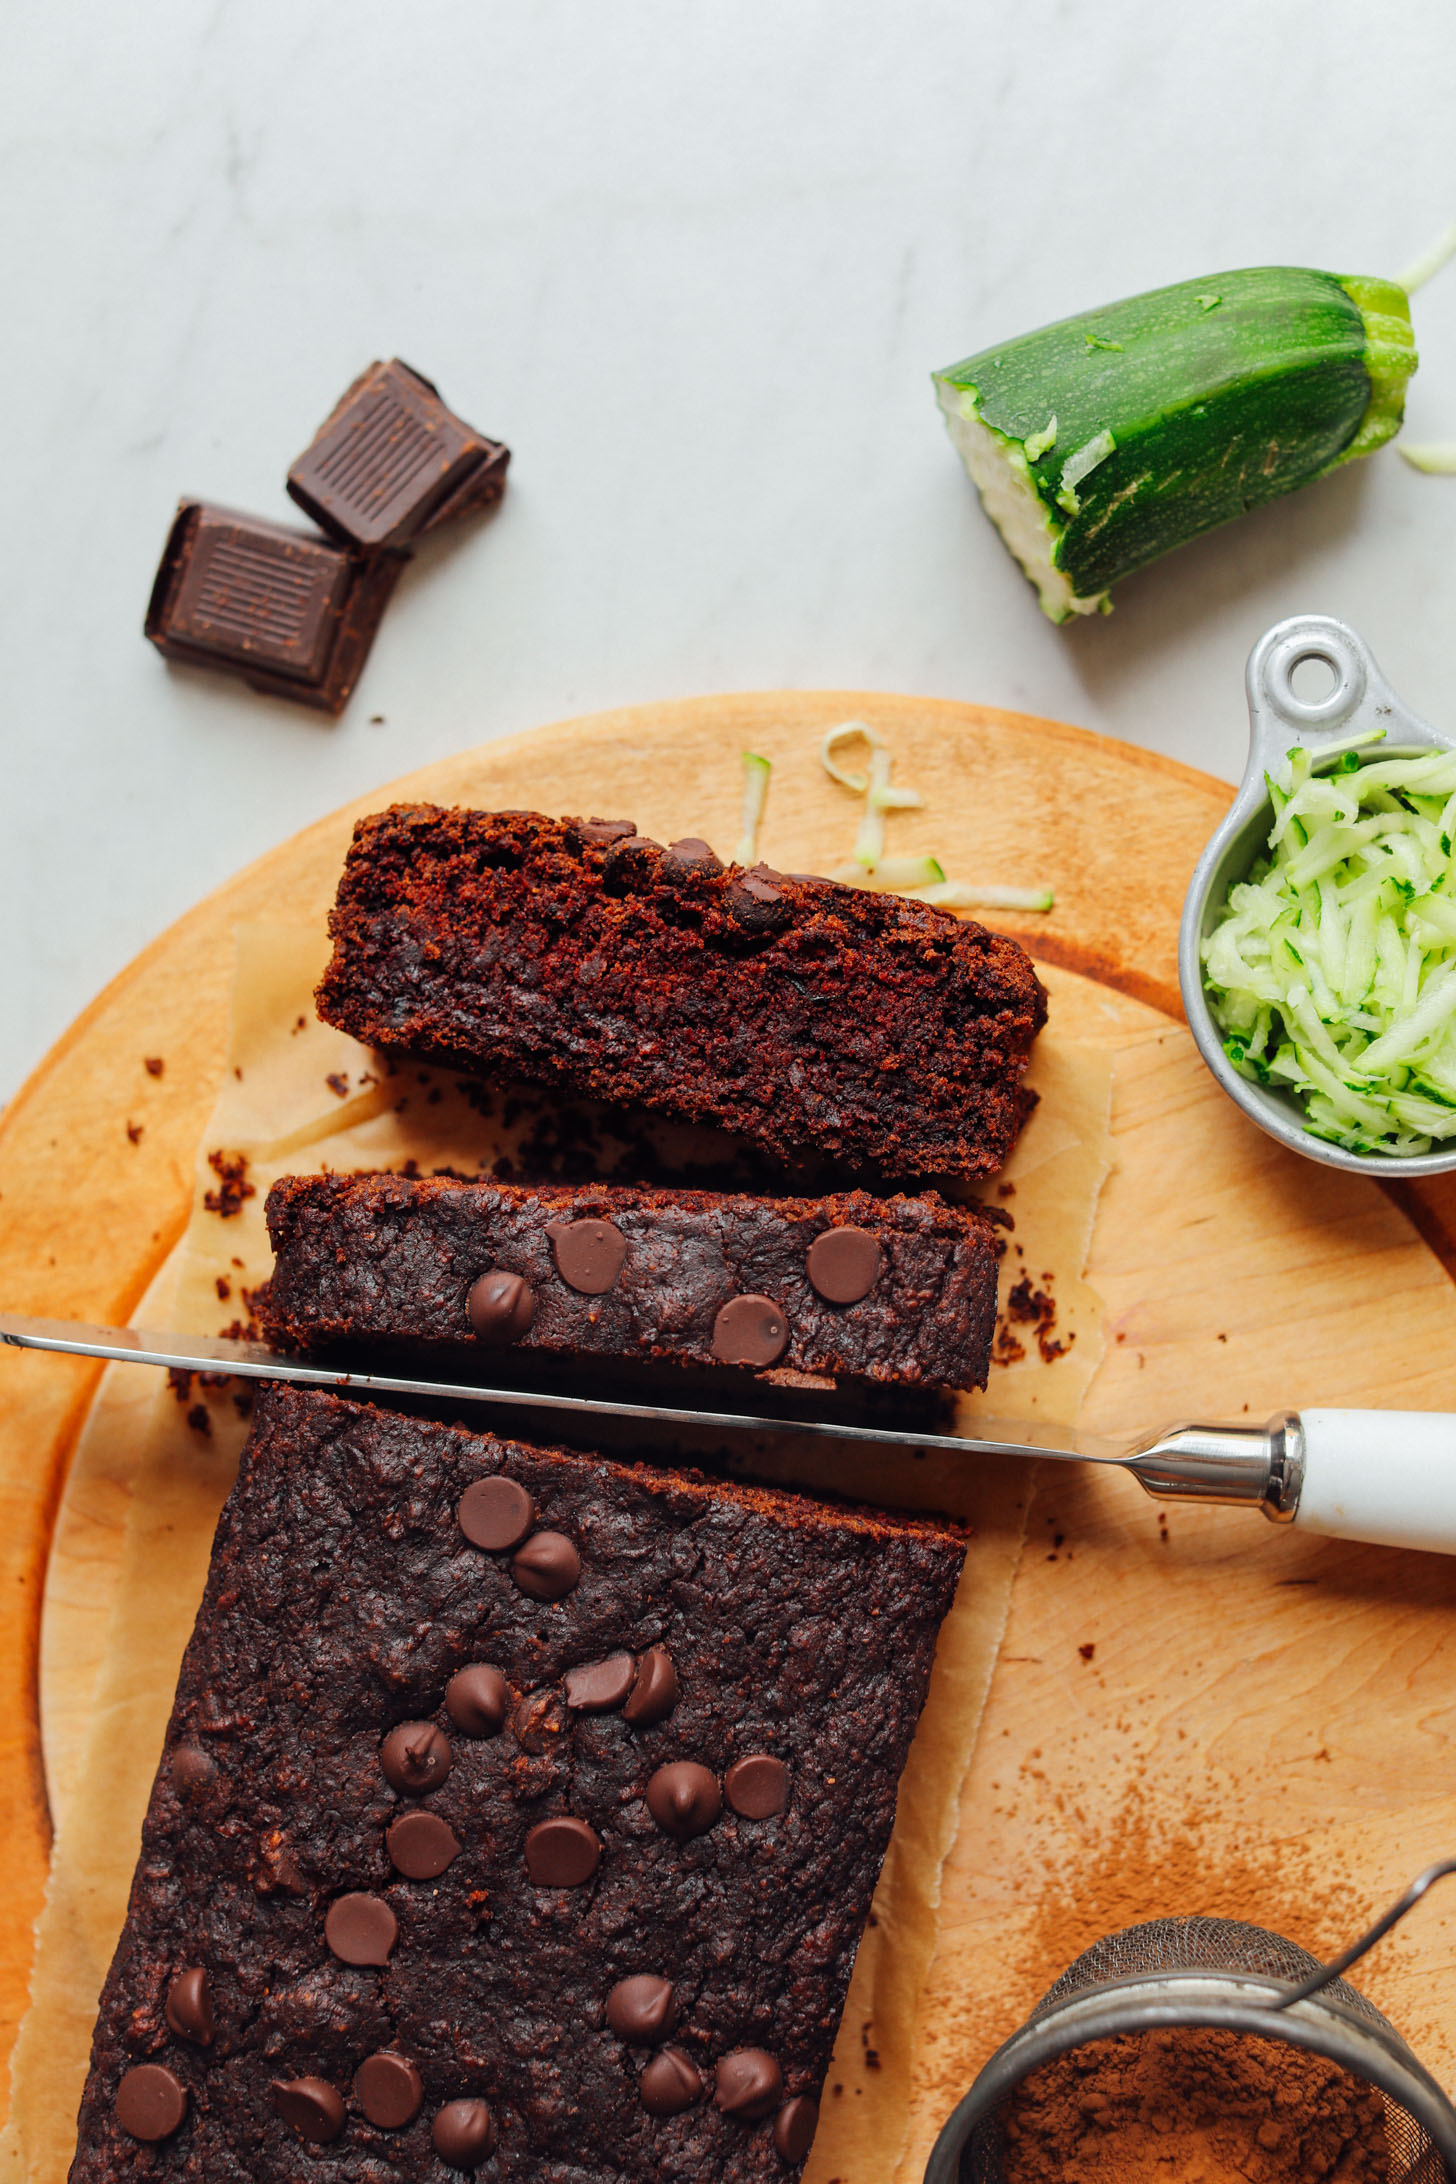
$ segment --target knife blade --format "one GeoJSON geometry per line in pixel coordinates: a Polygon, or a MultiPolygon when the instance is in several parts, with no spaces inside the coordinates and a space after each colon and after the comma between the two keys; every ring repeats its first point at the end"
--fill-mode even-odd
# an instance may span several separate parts
{"type": "Polygon", "coordinates": [[[457,1404],[611,1417],[634,1423],[766,1436],[807,1435],[823,1440],[930,1451],[1081,1462],[1127,1471],[1153,1498],[1256,1507],[1267,1519],[1333,1537],[1456,1555],[1456,1414],[1311,1408],[1276,1412],[1264,1426],[1184,1423],[1150,1434],[1109,1437],[1057,1424],[973,1414],[972,1430],[961,1433],[633,1402],[621,1398],[368,1372],[308,1356],[279,1355],[258,1342],[44,1319],[0,1312],[0,1346],[318,1386],[364,1395],[425,1397],[457,1404]]]}
{"type": "Polygon", "coordinates": [[[805,1433],[822,1438],[928,1450],[1126,1464],[1132,1445],[1037,1422],[977,1418],[974,1434],[945,1434],[895,1427],[640,1403],[620,1399],[363,1371],[302,1354],[280,1354],[258,1341],[39,1318],[0,1312],[0,1343],[19,1348],[190,1371],[224,1372],[242,1378],[281,1380],[359,1394],[435,1398],[457,1403],[612,1416],[636,1423],[767,1434],[805,1433]]]}

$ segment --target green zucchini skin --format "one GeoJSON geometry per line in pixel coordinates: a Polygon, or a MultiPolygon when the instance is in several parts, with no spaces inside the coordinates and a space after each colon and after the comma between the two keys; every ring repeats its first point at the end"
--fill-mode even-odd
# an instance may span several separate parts
{"type": "Polygon", "coordinates": [[[1076,598],[1067,611],[1088,611],[1115,581],[1193,537],[1313,479],[1354,454],[1366,452],[1400,428],[1405,383],[1416,364],[1407,297],[1395,284],[1287,266],[1239,270],[1170,286],[1068,319],[965,360],[934,377],[946,414],[975,419],[1013,451],[1045,514],[1051,563],[1076,598]],[[1107,434],[1112,447],[1069,485],[1063,469],[1076,451],[1101,445],[1107,434]]]}

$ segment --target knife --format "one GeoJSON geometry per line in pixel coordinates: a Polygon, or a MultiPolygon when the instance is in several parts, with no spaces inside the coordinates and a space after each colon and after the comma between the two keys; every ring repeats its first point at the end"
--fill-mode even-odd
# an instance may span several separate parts
{"type": "Polygon", "coordinates": [[[451,1403],[606,1416],[640,1424],[772,1435],[794,1434],[914,1450],[1087,1462],[1127,1471],[1156,1499],[1252,1506],[1276,1523],[1299,1524],[1305,1531],[1377,1544],[1456,1554],[1456,1418],[1449,1414],[1316,1408],[1278,1412],[1263,1426],[1181,1423],[1154,1435],[1096,1436],[1065,1426],[978,1416],[966,1434],[691,1408],[355,1370],[304,1355],[279,1355],[260,1342],[0,1314],[0,1346],[310,1385],[363,1395],[427,1397],[451,1403]]]}

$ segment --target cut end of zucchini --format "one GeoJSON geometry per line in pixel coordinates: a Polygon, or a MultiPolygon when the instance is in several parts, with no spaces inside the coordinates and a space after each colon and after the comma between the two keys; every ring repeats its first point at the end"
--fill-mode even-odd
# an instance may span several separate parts
{"type": "MultiPolygon", "coordinates": [[[[975,392],[937,376],[935,389],[953,442],[989,516],[1009,550],[1036,589],[1042,609],[1055,623],[1111,609],[1106,591],[1085,598],[1077,595],[1055,561],[1063,528],[1041,499],[1031,478],[1027,446],[988,426],[981,418],[975,392]]],[[[1032,437],[1036,460],[1051,449],[1045,431],[1055,422],[1049,419],[1046,427],[1032,437]]]]}
{"type": "Polygon", "coordinates": [[[1401,427],[1406,383],[1416,364],[1407,296],[1390,281],[1278,266],[1249,268],[1164,288],[1052,324],[959,361],[934,375],[938,399],[955,444],[1006,544],[1037,588],[1047,614],[1059,622],[1103,608],[1111,586],[1164,553],[1383,444],[1401,427]]]}
{"type": "Polygon", "coordinates": [[[1396,435],[1403,421],[1407,385],[1418,364],[1407,291],[1395,283],[1372,277],[1342,277],[1339,283],[1360,311],[1367,337],[1365,360],[1370,380],[1370,399],[1354,440],[1337,459],[1337,464],[1370,453],[1396,435]]]}

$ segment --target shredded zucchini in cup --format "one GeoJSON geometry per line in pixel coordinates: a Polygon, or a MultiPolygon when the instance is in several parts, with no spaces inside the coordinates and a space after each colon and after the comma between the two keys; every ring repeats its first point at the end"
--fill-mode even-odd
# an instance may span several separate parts
{"type": "Polygon", "coordinates": [[[1251,757],[1232,808],[1203,853],[1189,890],[1180,937],[1180,980],[1189,1023],[1204,1059],[1229,1095],[1267,1132],[1314,1159],[1358,1172],[1423,1174],[1456,1167],[1456,746],[1405,708],[1354,631],[1327,617],[1296,617],[1265,633],[1248,661],[1251,757]],[[1317,700],[1296,692],[1293,671],[1311,657],[1333,670],[1334,688],[1317,700]]]}
{"type": "Polygon", "coordinates": [[[1317,774],[1308,748],[1290,750],[1282,779],[1268,781],[1273,818],[1266,851],[1245,880],[1233,884],[1202,949],[1206,987],[1227,1055],[1240,1074],[1261,1084],[1287,1086],[1301,1099],[1309,1132],[1356,1153],[1423,1154],[1456,1137],[1456,890],[1452,848],[1456,819],[1456,753],[1433,751],[1405,757],[1363,756],[1383,733],[1374,729],[1320,755],[1334,764],[1317,774]]]}

